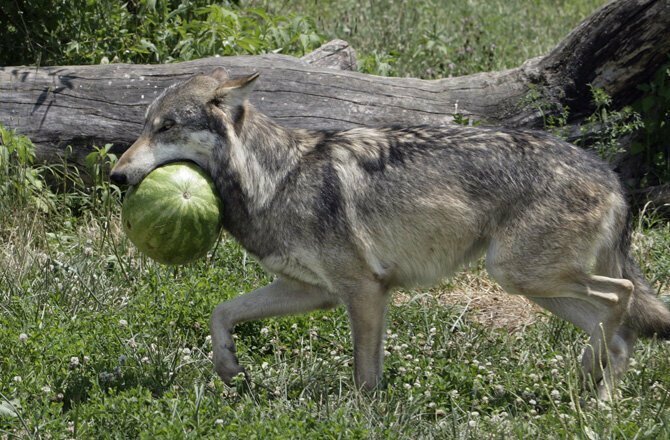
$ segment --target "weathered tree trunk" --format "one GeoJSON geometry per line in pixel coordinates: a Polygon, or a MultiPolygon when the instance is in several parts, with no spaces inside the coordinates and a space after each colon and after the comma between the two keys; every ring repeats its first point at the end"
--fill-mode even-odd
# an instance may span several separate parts
{"type": "Polygon", "coordinates": [[[145,109],[158,93],[172,82],[222,65],[233,75],[259,71],[263,74],[251,101],[261,110],[287,126],[338,129],[361,125],[400,124],[448,124],[456,113],[485,123],[529,127],[542,127],[544,114],[528,98],[530,90],[540,91],[543,109],[557,109],[564,105],[570,107],[570,117],[577,122],[592,111],[589,84],[603,88],[613,99],[616,106],[630,104],[641,95],[636,85],[648,81],[670,53],[670,0],[619,0],[606,5],[585,20],[546,56],[531,59],[514,69],[430,81],[410,78],[388,78],[329,68],[351,69],[355,64],[353,52],[345,42],[337,41],[302,59],[279,55],[225,57],[162,65],[129,65],[115,64],[88,66],[34,67],[0,67],[0,123],[30,137],[37,146],[39,157],[47,161],[59,160],[65,146],[73,145],[73,160],[80,163],[88,145],[113,143],[118,152],[134,141],[141,129],[145,109]]]}

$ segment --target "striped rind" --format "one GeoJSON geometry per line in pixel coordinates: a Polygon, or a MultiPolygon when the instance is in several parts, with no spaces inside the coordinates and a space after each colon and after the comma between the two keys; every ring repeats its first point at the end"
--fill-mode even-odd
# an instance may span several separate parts
{"type": "Polygon", "coordinates": [[[124,230],[131,241],[139,250],[155,260],[165,264],[184,264],[204,256],[216,241],[221,227],[221,202],[213,182],[200,168],[189,162],[178,162],[159,167],[153,171],[127,193],[122,210],[122,221],[124,230]]]}

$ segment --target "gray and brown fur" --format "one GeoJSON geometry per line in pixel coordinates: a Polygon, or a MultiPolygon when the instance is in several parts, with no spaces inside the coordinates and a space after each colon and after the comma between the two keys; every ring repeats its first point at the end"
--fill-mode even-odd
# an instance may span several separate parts
{"type": "Polygon", "coordinates": [[[223,200],[224,227],[278,279],[269,285],[218,305],[211,318],[215,370],[226,382],[243,370],[237,360],[231,331],[240,322],[345,305],[349,315],[353,337],[356,384],[372,389],[379,383],[382,373],[384,320],[390,291],[396,287],[434,284],[485,253],[488,273],[510,293],[521,294],[589,333],[592,339],[583,354],[583,371],[603,399],[611,396],[612,386],[625,370],[637,335],[670,337],[670,313],[656,297],[630,255],[629,211],[618,178],[602,161],[572,145],[540,132],[459,126],[360,128],[337,132],[286,129],[254,109],[246,100],[258,75],[232,80],[220,69],[208,75],[199,75],[168,89],[149,107],[142,135],[120,159],[110,176],[118,183],[136,184],[157,165],[180,160],[191,160],[211,174],[223,200]]]}

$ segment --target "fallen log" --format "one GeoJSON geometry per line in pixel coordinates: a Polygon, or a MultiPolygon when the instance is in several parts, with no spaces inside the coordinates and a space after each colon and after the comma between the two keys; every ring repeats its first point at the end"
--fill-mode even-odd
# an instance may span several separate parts
{"type": "Polygon", "coordinates": [[[588,84],[603,88],[612,97],[615,107],[626,105],[641,97],[636,85],[647,82],[670,54],[670,3],[666,0],[618,0],[604,6],[582,22],[548,55],[531,59],[514,69],[435,80],[378,77],[351,71],[355,64],[354,52],[345,42],[336,41],[301,59],[275,54],[200,59],[196,61],[159,65],[110,64],[87,66],[23,67],[0,67],[0,123],[30,137],[36,145],[38,158],[47,162],[60,160],[66,146],[73,146],[72,161],[81,164],[91,145],[115,144],[113,151],[122,152],[140,133],[145,108],[165,87],[188,76],[223,66],[233,75],[262,72],[251,102],[286,126],[332,129],[396,123],[441,125],[451,123],[456,115],[489,124],[541,128],[548,112],[569,106],[571,123],[576,124],[593,110],[588,84]],[[541,105],[528,99],[530,90],[542,100],[541,105]]]}

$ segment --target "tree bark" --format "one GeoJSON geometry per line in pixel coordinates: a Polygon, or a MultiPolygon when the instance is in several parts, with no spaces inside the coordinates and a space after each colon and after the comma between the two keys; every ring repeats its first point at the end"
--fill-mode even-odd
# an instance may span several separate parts
{"type": "Polygon", "coordinates": [[[60,161],[67,144],[73,147],[71,160],[81,164],[91,145],[115,144],[113,151],[120,152],[133,142],[140,132],[146,107],[166,86],[196,73],[223,66],[233,75],[262,72],[252,101],[258,108],[284,125],[317,129],[340,129],[364,125],[401,124],[405,125],[422,124],[442,125],[452,123],[455,114],[488,124],[541,128],[547,113],[569,106],[571,119],[576,122],[593,111],[588,84],[603,88],[613,99],[615,106],[627,105],[641,97],[637,85],[648,81],[670,54],[670,0],[619,0],[606,5],[582,22],[548,55],[528,60],[515,69],[434,80],[378,77],[347,70],[356,66],[353,50],[344,42],[338,40],[301,59],[280,55],[243,56],[216,58],[162,65],[138,65],[116,64],[85,66],[33,67],[0,67],[0,123],[30,137],[37,147],[38,158],[47,161],[60,161]],[[535,102],[528,98],[535,92],[535,102]]]}

